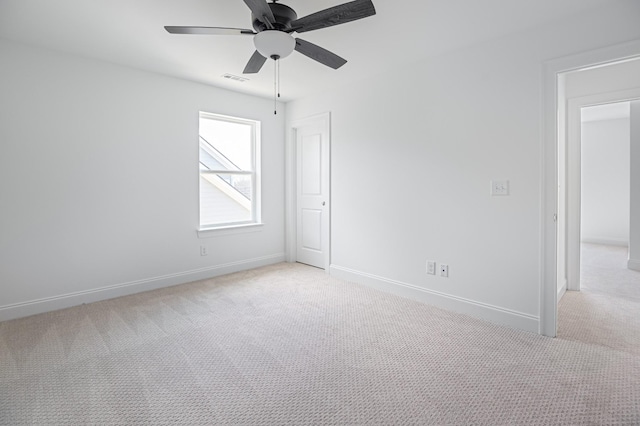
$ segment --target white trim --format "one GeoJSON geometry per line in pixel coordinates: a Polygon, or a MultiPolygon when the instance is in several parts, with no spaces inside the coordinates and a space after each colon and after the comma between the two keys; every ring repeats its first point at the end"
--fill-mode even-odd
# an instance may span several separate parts
{"type": "Polygon", "coordinates": [[[239,234],[247,233],[256,232],[262,231],[262,227],[264,226],[264,223],[246,223],[248,224],[227,225],[216,227],[206,228],[202,228],[196,231],[199,239],[206,238],[239,234]]]}
{"type": "Polygon", "coordinates": [[[288,126],[286,145],[285,148],[285,253],[287,262],[296,262],[297,229],[297,213],[296,211],[297,201],[296,164],[297,153],[296,146],[296,134],[293,125],[288,126]]]}
{"type": "Polygon", "coordinates": [[[558,292],[557,299],[558,301],[561,300],[561,299],[566,292],[567,290],[567,283],[566,279],[562,281],[562,285],[558,288],[558,292]]]}
{"type": "Polygon", "coordinates": [[[201,117],[209,119],[226,121],[235,123],[240,124],[251,124],[248,122],[254,122],[258,123],[261,121],[254,119],[237,117],[233,116],[216,113],[209,112],[205,111],[199,111],[201,117]]]}
{"type": "Polygon", "coordinates": [[[127,282],[90,290],[76,292],[14,304],[0,306],[0,321],[4,321],[70,307],[82,304],[95,302],[152,290],[191,282],[277,263],[285,261],[284,253],[276,254],[209,267],[127,282]]]}
{"type": "Polygon", "coordinates": [[[580,244],[581,228],[581,211],[582,187],[581,170],[582,166],[581,133],[581,110],[577,98],[567,98],[565,104],[558,107],[564,110],[566,134],[558,136],[566,139],[557,141],[562,146],[566,146],[566,164],[559,169],[565,171],[566,181],[565,189],[566,199],[566,215],[567,219],[566,228],[567,233],[565,246],[566,252],[567,288],[572,291],[580,291],[580,276],[581,248],[580,244]]]}
{"type": "Polygon", "coordinates": [[[627,265],[628,269],[637,270],[635,271],[640,271],[640,260],[635,260],[629,259],[627,265]]]}
{"type": "Polygon", "coordinates": [[[217,175],[221,174],[232,175],[246,175],[250,176],[254,174],[254,172],[252,171],[240,170],[235,170],[213,169],[208,169],[206,170],[199,170],[200,174],[209,175],[217,175]]]}
{"type": "MultiPolygon", "coordinates": [[[[227,122],[249,126],[251,130],[251,170],[215,170],[217,169],[200,170],[200,162],[198,163],[199,175],[214,185],[220,190],[237,202],[243,207],[250,211],[251,215],[251,223],[258,224],[261,222],[262,209],[261,162],[262,164],[261,149],[262,142],[261,137],[261,121],[252,119],[235,117],[202,111],[199,111],[199,147],[204,149],[215,157],[216,155],[210,151],[206,145],[203,146],[202,141],[206,141],[200,134],[200,124],[202,119],[227,122]],[[246,175],[251,177],[251,200],[244,199],[239,194],[235,194],[225,187],[206,175],[213,175],[222,180],[218,175],[222,174],[237,175],[246,175]]],[[[214,228],[219,226],[226,227],[225,224],[218,223],[206,224],[203,225],[200,215],[198,221],[201,229],[209,227],[214,228]]],[[[219,159],[229,167],[233,164],[228,160],[219,159]]],[[[199,211],[201,203],[199,195],[198,201],[199,211]]]]}
{"type": "Polygon", "coordinates": [[[556,223],[553,216],[557,214],[558,182],[558,172],[557,153],[558,149],[557,132],[557,101],[558,97],[557,78],[561,73],[617,61],[635,56],[640,52],[640,39],[630,42],[549,61],[544,64],[542,72],[543,95],[542,109],[542,134],[544,139],[541,144],[541,195],[540,236],[541,240],[540,249],[540,334],[555,338],[557,331],[557,280],[556,223]]]}
{"type": "Polygon", "coordinates": [[[329,149],[329,184],[327,200],[329,215],[329,225],[328,234],[327,253],[325,253],[325,271],[329,273],[331,263],[331,214],[332,210],[331,195],[331,143],[332,139],[331,132],[331,112],[325,112],[299,119],[293,120],[288,127],[286,147],[286,168],[285,173],[286,185],[285,238],[285,253],[287,262],[296,262],[297,240],[297,166],[296,161],[297,157],[296,144],[296,129],[315,122],[323,120],[328,139],[329,149]]]}
{"type": "Polygon", "coordinates": [[[535,316],[496,306],[448,294],[426,289],[415,285],[378,276],[331,264],[330,271],[331,275],[344,280],[358,283],[400,296],[427,303],[431,305],[482,319],[494,323],[538,334],[539,326],[539,318],[535,316]]]}
{"type": "Polygon", "coordinates": [[[557,123],[556,119],[558,83],[557,76],[560,66],[552,63],[543,66],[543,95],[542,110],[542,133],[544,140],[541,144],[540,166],[541,180],[540,217],[540,264],[541,268],[540,279],[540,326],[539,333],[551,337],[555,337],[557,332],[557,253],[557,201],[558,192],[557,123]]]}
{"type": "Polygon", "coordinates": [[[605,245],[628,247],[629,243],[628,239],[621,239],[601,237],[584,236],[580,239],[582,243],[596,244],[605,245]]]}

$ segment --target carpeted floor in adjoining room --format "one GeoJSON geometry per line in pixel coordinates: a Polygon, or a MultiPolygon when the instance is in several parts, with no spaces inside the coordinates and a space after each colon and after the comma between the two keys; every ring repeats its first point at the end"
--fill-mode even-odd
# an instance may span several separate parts
{"type": "Polygon", "coordinates": [[[321,270],[297,264],[279,264],[227,276],[0,323],[0,425],[160,425],[346,425],[382,424],[387,425],[635,425],[640,424],[640,357],[637,353],[573,339],[552,339],[491,324],[330,277],[321,270]]]}
{"type": "Polygon", "coordinates": [[[627,269],[628,247],[591,244],[583,243],[581,249],[581,292],[567,292],[559,302],[558,338],[597,345],[620,351],[628,352],[640,357],[640,271],[627,269]]]}

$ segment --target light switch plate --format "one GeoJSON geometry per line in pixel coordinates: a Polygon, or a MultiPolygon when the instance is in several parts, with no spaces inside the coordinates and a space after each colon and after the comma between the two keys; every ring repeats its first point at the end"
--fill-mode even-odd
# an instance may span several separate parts
{"type": "Polygon", "coordinates": [[[427,261],[427,274],[434,275],[436,274],[436,262],[434,261],[427,261]]]}
{"type": "Polygon", "coordinates": [[[492,180],[491,183],[491,196],[508,196],[509,194],[509,181],[507,180],[492,180]]]}

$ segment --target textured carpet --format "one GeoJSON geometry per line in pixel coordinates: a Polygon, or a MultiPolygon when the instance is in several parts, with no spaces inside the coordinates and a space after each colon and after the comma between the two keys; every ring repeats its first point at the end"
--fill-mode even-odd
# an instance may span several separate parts
{"type": "Polygon", "coordinates": [[[581,292],[567,292],[559,302],[558,338],[577,341],[606,347],[640,356],[640,272],[627,269],[627,247],[587,244],[583,244],[581,251],[581,292]]]}
{"type": "Polygon", "coordinates": [[[547,338],[491,324],[333,278],[316,269],[296,264],[280,264],[204,281],[0,323],[0,425],[114,424],[133,425],[179,424],[184,425],[344,425],[382,424],[389,425],[636,425],[640,424],[640,358],[631,352],[574,340],[547,338]]]}

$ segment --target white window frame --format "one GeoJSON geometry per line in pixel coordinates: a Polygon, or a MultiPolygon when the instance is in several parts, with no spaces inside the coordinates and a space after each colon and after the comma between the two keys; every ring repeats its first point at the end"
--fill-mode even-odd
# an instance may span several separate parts
{"type": "MultiPolygon", "coordinates": [[[[199,190],[198,202],[199,222],[198,233],[198,237],[208,237],[216,235],[226,235],[230,233],[243,232],[251,232],[257,230],[256,228],[262,226],[261,219],[261,142],[260,138],[261,134],[261,125],[260,121],[200,111],[198,123],[200,126],[200,120],[207,119],[247,125],[251,127],[251,170],[216,170],[212,169],[204,171],[200,169],[200,157],[198,154],[198,177],[201,173],[216,175],[220,174],[235,175],[245,175],[251,177],[251,219],[247,221],[229,222],[213,224],[202,224],[200,216],[200,206],[201,202],[199,190]]],[[[199,148],[201,145],[201,139],[199,134],[198,143],[199,148]]],[[[208,150],[207,146],[203,146],[204,150],[208,150]]]]}

